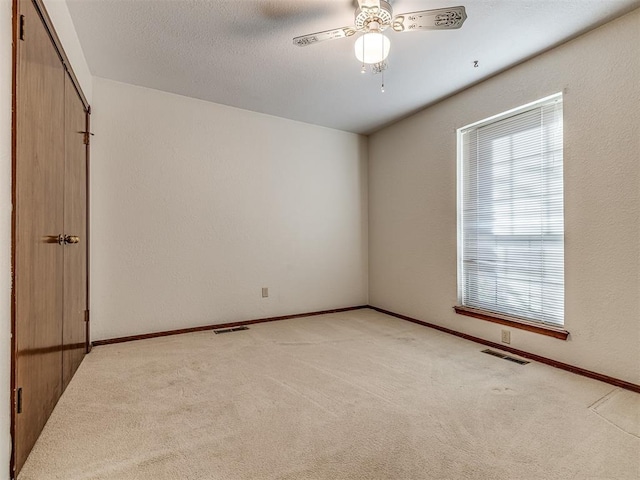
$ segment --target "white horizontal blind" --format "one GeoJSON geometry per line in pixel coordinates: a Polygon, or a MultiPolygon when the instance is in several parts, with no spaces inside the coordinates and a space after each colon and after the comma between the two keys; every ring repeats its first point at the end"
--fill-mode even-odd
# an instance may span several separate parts
{"type": "Polygon", "coordinates": [[[563,210],[563,130],[562,97],[556,97],[495,121],[489,121],[460,130],[461,162],[460,269],[461,303],[466,306],[556,325],[564,325],[564,233],[563,210]]]}

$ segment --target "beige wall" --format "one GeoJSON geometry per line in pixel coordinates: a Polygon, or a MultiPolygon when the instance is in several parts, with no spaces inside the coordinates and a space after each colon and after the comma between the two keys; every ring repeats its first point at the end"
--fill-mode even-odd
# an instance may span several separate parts
{"type": "Polygon", "coordinates": [[[640,384],[640,47],[640,9],[632,13],[501,74],[379,132],[370,138],[369,188],[370,194],[370,304],[499,343],[502,326],[455,314],[451,308],[457,303],[456,264],[456,128],[564,90],[565,174],[565,326],[572,334],[567,342],[512,328],[510,346],[640,384]]]}
{"type": "Polygon", "coordinates": [[[91,183],[91,301],[93,340],[105,338],[366,304],[368,300],[367,267],[367,150],[365,137],[98,78],[94,82],[93,132],[91,183]],[[270,298],[261,298],[261,287],[269,287],[270,298]]]}

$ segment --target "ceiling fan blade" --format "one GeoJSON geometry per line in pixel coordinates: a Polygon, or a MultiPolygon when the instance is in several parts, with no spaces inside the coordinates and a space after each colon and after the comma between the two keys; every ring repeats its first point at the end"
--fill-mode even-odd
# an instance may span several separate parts
{"type": "Polygon", "coordinates": [[[352,27],[342,27],[342,28],[320,32],[297,37],[293,38],[293,43],[298,46],[305,46],[324,41],[348,37],[354,35],[357,31],[352,27]]]}
{"type": "Polygon", "coordinates": [[[399,14],[395,16],[392,22],[392,29],[398,32],[426,30],[457,29],[461,27],[467,17],[464,6],[451,7],[399,14]]]}

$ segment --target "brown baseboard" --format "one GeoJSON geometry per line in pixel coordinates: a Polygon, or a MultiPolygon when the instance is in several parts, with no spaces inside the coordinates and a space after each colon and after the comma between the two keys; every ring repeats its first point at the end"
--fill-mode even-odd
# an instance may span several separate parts
{"type": "Polygon", "coordinates": [[[152,338],[190,333],[211,330],[223,329],[268,322],[320,315],[344,312],[361,309],[370,308],[366,305],[356,306],[336,309],[304,313],[273,317],[256,319],[195,327],[173,330],[158,332],[99,340],[92,342],[92,346],[99,346],[127,342],[152,338]]]}
{"type": "Polygon", "coordinates": [[[379,312],[385,314],[431,328],[446,333],[471,341],[515,354],[522,357],[526,358],[593,379],[635,392],[640,394],[640,385],[605,375],[551,359],[542,356],[517,349],[498,343],[493,342],[444,327],[426,322],[410,317],[372,306],[368,307],[379,312]]]}

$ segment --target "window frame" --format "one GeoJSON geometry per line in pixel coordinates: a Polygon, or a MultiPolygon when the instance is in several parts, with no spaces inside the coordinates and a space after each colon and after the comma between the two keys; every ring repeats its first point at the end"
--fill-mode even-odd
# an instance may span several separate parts
{"type": "MultiPolygon", "coordinates": [[[[482,127],[526,112],[554,102],[558,100],[563,101],[563,91],[543,98],[467,125],[456,130],[457,166],[456,192],[457,204],[457,304],[453,307],[457,314],[468,316],[549,336],[563,340],[567,339],[569,332],[563,327],[566,325],[553,325],[537,320],[514,316],[498,312],[481,309],[464,305],[463,300],[464,283],[463,266],[464,255],[463,246],[464,242],[463,209],[464,205],[463,134],[470,129],[482,127]]],[[[564,203],[564,188],[563,190],[563,205],[564,203]]]]}

